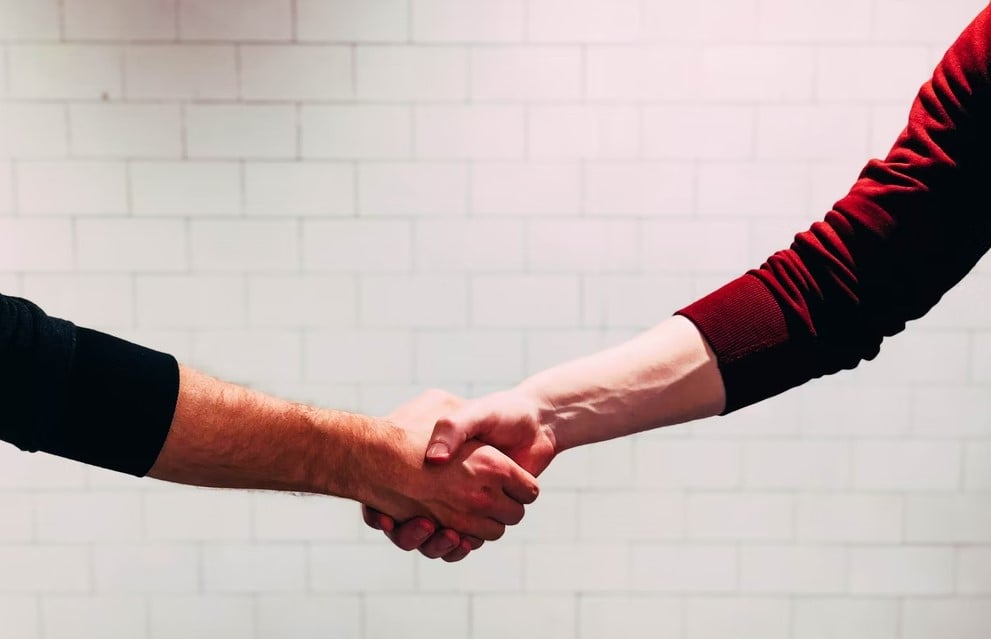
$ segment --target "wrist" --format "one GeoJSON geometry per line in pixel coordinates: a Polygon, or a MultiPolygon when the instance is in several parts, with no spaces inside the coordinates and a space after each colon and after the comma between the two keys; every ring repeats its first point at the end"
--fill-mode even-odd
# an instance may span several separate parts
{"type": "Polygon", "coordinates": [[[374,488],[371,484],[375,477],[374,468],[382,464],[374,462],[372,457],[381,458],[387,453],[386,439],[383,435],[381,426],[373,420],[357,415],[331,410],[317,410],[307,414],[313,429],[317,432],[322,445],[315,447],[307,457],[308,474],[320,493],[341,498],[360,500],[367,498],[374,488]]]}
{"type": "MultiPolygon", "coordinates": [[[[406,493],[412,490],[415,471],[423,465],[422,458],[426,443],[419,447],[410,441],[410,434],[390,421],[358,415],[345,414],[347,425],[344,430],[347,434],[346,440],[338,441],[335,446],[339,453],[333,463],[328,457],[314,468],[321,476],[319,480],[326,494],[358,501],[384,512],[397,516],[410,509],[412,502],[406,493]]],[[[332,421],[341,423],[337,413],[332,421]]]]}
{"type": "Polygon", "coordinates": [[[531,378],[521,383],[509,392],[523,409],[523,413],[529,416],[536,424],[541,436],[551,445],[553,457],[574,445],[567,445],[567,421],[564,417],[564,413],[537,378],[531,378]]]}

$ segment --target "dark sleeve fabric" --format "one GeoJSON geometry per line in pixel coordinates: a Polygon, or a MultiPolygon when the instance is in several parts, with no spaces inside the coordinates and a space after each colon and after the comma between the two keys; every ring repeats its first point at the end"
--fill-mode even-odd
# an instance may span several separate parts
{"type": "Polygon", "coordinates": [[[178,365],[173,357],[46,315],[38,306],[26,300],[0,295],[0,437],[26,451],[41,451],[141,477],[152,467],[168,435],[178,395],[179,378],[178,365]]]}
{"type": "Polygon", "coordinates": [[[727,394],[726,413],[744,407],[815,378],[857,366],[860,361],[877,356],[883,338],[902,331],[908,321],[921,317],[974,266],[991,245],[991,207],[987,195],[991,180],[991,83],[989,77],[989,50],[991,46],[991,19],[986,8],[953,44],[912,105],[908,124],[885,159],[869,162],[846,197],[809,230],[796,236],[791,248],[774,254],[761,266],[678,312],[696,325],[715,351],[727,394]]]}

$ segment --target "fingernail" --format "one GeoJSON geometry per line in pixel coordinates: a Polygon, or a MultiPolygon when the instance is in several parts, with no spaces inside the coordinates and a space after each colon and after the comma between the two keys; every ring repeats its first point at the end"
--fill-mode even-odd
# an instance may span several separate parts
{"type": "Polygon", "coordinates": [[[450,452],[447,446],[442,442],[436,442],[429,446],[427,452],[427,456],[433,458],[445,458],[449,456],[450,452]]]}

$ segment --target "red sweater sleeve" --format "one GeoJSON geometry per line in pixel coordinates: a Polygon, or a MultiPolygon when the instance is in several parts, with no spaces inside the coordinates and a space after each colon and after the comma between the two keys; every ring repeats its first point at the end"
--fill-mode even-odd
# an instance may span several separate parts
{"type": "Polygon", "coordinates": [[[913,102],[908,123],[885,160],[870,160],[846,197],[807,231],[797,235],[790,249],[775,253],[761,266],[679,311],[699,328],[716,353],[727,394],[726,413],[751,404],[817,377],[855,367],[861,360],[876,357],[883,338],[902,331],[907,321],[921,317],[974,266],[991,244],[991,210],[986,192],[991,185],[991,107],[988,52],[991,47],[991,15],[986,8],[954,43],[913,102]]]}

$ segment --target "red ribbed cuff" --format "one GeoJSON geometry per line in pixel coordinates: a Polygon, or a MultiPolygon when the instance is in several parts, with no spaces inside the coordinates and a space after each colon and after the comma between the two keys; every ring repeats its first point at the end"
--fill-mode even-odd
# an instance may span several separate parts
{"type": "Polygon", "coordinates": [[[747,274],[729,283],[677,312],[694,323],[716,354],[726,393],[726,407],[723,414],[729,413],[777,394],[806,381],[807,357],[803,358],[795,336],[803,334],[791,328],[779,304],[765,284],[757,277],[747,274]]]}

